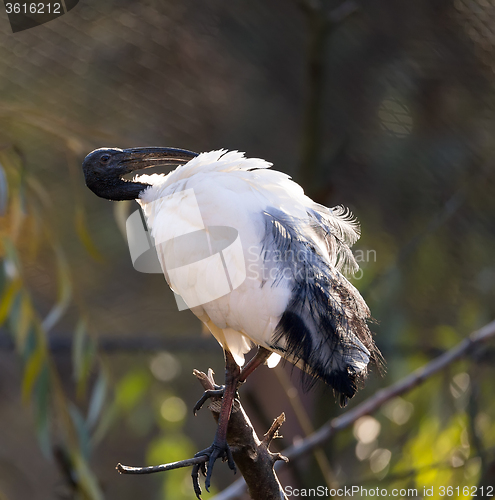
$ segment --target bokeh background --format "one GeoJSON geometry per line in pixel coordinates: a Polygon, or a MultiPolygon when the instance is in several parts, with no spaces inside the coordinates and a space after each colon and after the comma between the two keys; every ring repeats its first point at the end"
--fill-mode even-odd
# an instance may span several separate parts
{"type": "MultiPolygon", "coordinates": [[[[43,26],[12,34],[5,11],[0,9],[0,408],[0,499],[194,499],[188,469],[152,476],[118,476],[115,464],[144,465],[184,459],[210,444],[216,427],[207,409],[194,418],[190,409],[202,391],[191,370],[213,368],[220,382],[223,376],[222,350],[189,311],[179,312],[162,276],[139,274],[133,270],[122,229],[127,215],[138,207],[134,202],[114,204],[97,198],[85,187],[80,165],[85,155],[96,147],[173,146],[199,151],[227,148],[265,159],[292,176],[321,204],[349,206],[362,224],[362,236],[355,248],[362,270],[353,280],[373,310],[375,338],[387,361],[387,372],[382,378],[375,372],[348,407],[354,406],[450,348],[495,317],[495,4],[488,0],[260,1],[82,0],[71,12],[43,26]]],[[[282,484],[296,487],[345,486],[417,488],[446,486],[461,487],[461,499],[463,486],[495,485],[494,349],[492,343],[358,422],[314,453],[285,467],[280,473],[282,484]]],[[[282,450],[341,412],[329,388],[318,385],[308,395],[302,392],[297,368],[259,369],[241,390],[243,403],[259,434],[266,432],[273,418],[285,410],[288,419],[274,448],[282,450]]],[[[218,493],[235,479],[225,465],[215,466],[214,489],[218,493]]]]}

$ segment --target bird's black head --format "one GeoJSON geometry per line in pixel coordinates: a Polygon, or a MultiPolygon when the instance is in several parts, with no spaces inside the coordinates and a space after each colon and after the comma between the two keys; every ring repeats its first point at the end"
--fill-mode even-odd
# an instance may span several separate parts
{"type": "Polygon", "coordinates": [[[83,170],[87,186],[97,195],[105,199],[117,201],[137,199],[139,195],[149,185],[144,183],[127,181],[122,177],[136,170],[157,166],[183,164],[196,157],[197,153],[185,150],[173,148],[147,147],[143,148],[120,149],[116,148],[100,148],[87,155],[83,162],[83,170]]]}

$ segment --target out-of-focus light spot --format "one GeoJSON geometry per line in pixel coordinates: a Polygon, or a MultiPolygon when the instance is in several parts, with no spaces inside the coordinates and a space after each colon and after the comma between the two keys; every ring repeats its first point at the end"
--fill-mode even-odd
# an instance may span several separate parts
{"type": "Polygon", "coordinates": [[[296,446],[300,445],[302,443],[303,439],[300,435],[295,435],[293,438],[293,445],[296,446]]]}
{"type": "Polygon", "coordinates": [[[298,396],[298,392],[296,388],[294,387],[290,387],[287,391],[287,396],[292,399],[297,397],[298,396]]]}
{"type": "Polygon", "coordinates": [[[475,426],[478,433],[482,435],[483,434],[489,431],[491,424],[491,420],[489,415],[483,412],[480,412],[475,418],[475,426]]]}
{"type": "Polygon", "coordinates": [[[376,439],[380,433],[381,427],[380,423],[374,418],[370,416],[365,416],[360,418],[355,422],[353,431],[356,438],[359,441],[365,444],[370,443],[376,439]]]}
{"type": "Polygon", "coordinates": [[[474,477],[477,477],[481,469],[482,462],[480,457],[474,457],[467,461],[467,462],[464,468],[464,475],[466,479],[470,479],[474,477]]]}
{"type": "Polygon", "coordinates": [[[452,382],[450,385],[450,391],[452,395],[456,398],[458,398],[467,391],[470,385],[470,378],[468,373],[464,372],[457,374],[453,377],[452,382]]]}
{"type": "Polygon", "coordinates": [[[457,374],[453,377],[454,384],[455,382],[464,393],[469,388],[470,382],[470,377],[468,373],[464,372],[457,374]]]}
{"type": "Polygon", "coordinates": [[[180,372],[180,364],[176,357],[171,354],[167,352],[161,352],[152,358],[150,365],[150,369],[154,376],[159,380],[163,382],[167,382],[173,380],[180,372]]]}
{"type": "Polygon", "coordinates": [[[4,262],[4,271],[7,277],[12,280],[18,277],[19,273],[16,265],[13,261],[9,259],[5,259],[4,262]]]}
{"type": "Polygon", "coordinates": [[[377,448],[377,442],[375,441],[366,444],[360,441],[358,441],[355,451],[356,457],[357,457],[359,461],[363,461],[369,458],[374,450],[377,448]]]}
{"type": "Polygon", "coordinates": [[[164,419],[170,422],[178,422],[184,419],[187,410],[186,406],[184,402],[181,398],[174,396],[168,398],[163,401],[160,409],[161,415],[164,419]]]}
{"type": "Polygon", "coordinates": [[[386,449],[377,449],[371,454],[370,459],[370,467],[372,472],[376,473],[380,472],[387,467],[391,459],[392,454],[390,450],[386,449]]]}
{"type": "Polygon", "coordinates": [[[461,467],[463,466],[465,462],[463,458],[460,454],[458,450],[457,450],[452,454],[451,459],[451,463],[452,467],[456,468],[461,467]]]}
{"type": "Polygon", "coordinates": [[[382,409],[383,414],[396,424],[401,425],[405,424],[410,418],[414,410],[414,405],[411,403],[399,397],[392,400],[385,405],[382,409]]]}

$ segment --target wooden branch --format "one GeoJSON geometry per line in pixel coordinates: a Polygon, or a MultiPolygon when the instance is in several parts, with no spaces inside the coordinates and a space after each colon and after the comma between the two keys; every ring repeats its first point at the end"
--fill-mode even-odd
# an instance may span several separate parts
{"type": "MultiPolygon", "coordinates": [[[[239,401],[236,398],[230,418],[227,439],[235,462],[242,474],[250,496],[254,500],[276,500],[287,499],[281,486],[273,467],[277,461],[287,461],[287,458],[278,453],[273,453],[268,449],[272,440],[277,437],[278,431],[285,420],[285,414],[280,415],[274,422],[261,442],[258,437],[249,419],[239,401]]],[[[210,368],[207,374],[194,370],[193,372],[203,386],[206,391],[215,389],[215,382],[213,378],[213,373],[210,368]]],[[[212,398],[209,408],[217,421],[221,403],[221,398],[212,398]]]]}
{"type": "MultiPolygon", "coordinates": [[[[460,343],[409,375],[388,387],[379,391],[356,407],[333,419],[326,423],[317,431],[303,440],[297,445],[292,446],[283,451],[284,455],[293,460],[301,457],[332,438],[338,432],[350,426],[361,417],[375,412],[388,401],[413,389],[460,358],[471,353],[481,344],[495,337],[495,320],[473,333],[460,343]]],[[[238,480],[211,500],[232,500],[239,497],[245,489],[245,485],[242,480],[238,480]]]]}
{"type": "MultiPolygon", "coordinates": [[[[237,398],[234,403],[229,423],[227,440],[235,462],[243,476],[252,500],[287,500],[274,469],[276,461],[289,461],[279,453],[273,453],[269,450],[269,446],[273,439],[278,438],[278,431],[286,419],[283,413],[277,417],[261,441],[256,434],[252,425],[237,398]]],[[[192,466],[193,470],[192,474],[195,494],[200,498],[201,492],[197,478],[199,470],[204,470],[204,464],[208,461],[208,456],[201,456],[156,466],[138,467],[127,466],[119,463],[116,468],[122,474],[148,474],[192,466]]],[[[210,368],[207,374],[194,369],[193,373],[205,390],[212,394],[209,408],[216,420],[218,420],[222,399],[218,392],[213,376],[213,372],[210,368]]]]}

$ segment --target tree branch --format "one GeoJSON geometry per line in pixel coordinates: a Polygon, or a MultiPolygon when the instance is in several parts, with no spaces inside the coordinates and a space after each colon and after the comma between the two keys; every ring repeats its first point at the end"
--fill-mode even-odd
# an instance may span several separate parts
{"type": "MultiPolygon", "coordinates": [[[[234,460],[242,474],[250,495],[253,500],[281,500],[286,499],[285,495],[274,470],[274,466],[277,461],[287,461],[288,459],[280,454],[270,452],[269,447],[272,440],[277,437],[278,431],[285,420],[285,415],[281,414],[274,422],[261,442],[238,399],[235,399],[229,423],[227,438],[234,460]]],[[[194,370],[193,373],[198,379],[206,391],[212,390],[216,388],[211,368],[207,374],[194,370]]],[[[208,407],[217,421],[221,405],[221,398],[214,397],[208,407]]]]}
{"type": "MultiPolygon", "coordinates": [[[[252,425],[237,398],[233,406],[228,429],[227,439],[234,459],[245,480],[243,484],[247,485],[251,498],[255,500],[287,500],[273,467],[277,461],[289,461],[279,453],[273,453],[269,450],[269,446],[273,439],[278,438],[278,431],[285,420],[284,413],[277,417],[261,442],[256,434],[252,425]]],[[[199,470],[204,470],[204,463],[209,459],[206,455],[175,462],[155,466],[137,467],[126,466],[119,463],[116,468],[122,474],[148,474],[192,466],[193,485],[198,498],[201,493],[197,477],[199,470]]],[[[221,396],[217,395],[217,387],[213,378],[213,372],[210,368],[207,374],[194,369],[193,373],[205,390],[213,394],[209,407],[208,407],[217,421],[221,406],[221,396]]]]}
{"type": "MultiPolygon", "coordinates": [[[[347,428],[361,417],[375,412],[386,402],[400,395],[407,393],[428,379],[460,358],[471,353],[481,344],[495,336],[495,320],[473,333],[459,344],[399,381],[386,388],[379,391],[353,409],[346,412],[342,415],[327,422],[317,431],[303,440],[297,445],[292,446],[284,450],[283,454],[292,460],[299,458],[330,439],[337,433],[347,428]]],[[[243,480],[238,480],[211,500],[234,500],[246,489],[243,480]]]]}

